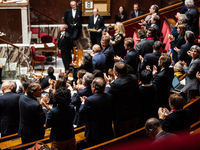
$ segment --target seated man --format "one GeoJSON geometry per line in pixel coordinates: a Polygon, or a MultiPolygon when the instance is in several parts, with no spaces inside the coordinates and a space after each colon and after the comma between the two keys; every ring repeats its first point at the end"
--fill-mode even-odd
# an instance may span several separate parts
{"type": "Polygon", "coordinates": [[[160,142],[169,138],[174,138],[178,137],[174,134],[170,133],[168,133],[164,131],[163,130],[160,123],[159,124],[159,120],[155,118],[150,118],[146,121],[145,126],[145,128],[147,135],[151,137],[151,138],[155,138],[154,142],[152,143],[155,143],[160,142]]]}
{"type": "Polygon", "coordinates": [[[136,2],[133,6],[133,11],[131,11],[129,19],[130,19],[143,15],[143,13],[139,8],[139,4],[137,3],[136,2]]]}
{"type": "Polygon", "coordinates": [[[52,80],[50,79],[55,80],[56,80],[56,77],[52,74],[54,74],[54,68],[53,67],[49,67],[47,71],[48,75],[47,77],[43,78],[40,79],[40,85],[42,89],[44,89],[49,86],[49,80],[52,80]]]}
{"type": "Polygon", "coordinates": [[[169,98],[169,104],[171,111],[169,112],[170,111],[166,108],[159,108],[158,112],[159,120],[161,124],[164,131],[169,132],[175,133],[176,132],[185,130],[189,131],[191,123],[191,119],[190,112],[188,109],[183,109],[185,102],[185,101],[182,95],[180,94],[172,94],[169,98]],[[165,119],[163,118],[166,117],[165,119]]]}

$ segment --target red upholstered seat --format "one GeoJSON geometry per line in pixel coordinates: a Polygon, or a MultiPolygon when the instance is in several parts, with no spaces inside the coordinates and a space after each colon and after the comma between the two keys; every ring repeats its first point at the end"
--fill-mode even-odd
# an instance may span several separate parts
{"type": "Polygon", "coordinates": [[[41,63],[41,68],[43,72],[44,61],[46,60],[46,58],[44,55],[36,56],[35,57],[36,51],[34,45],[33,47],[32,45],[31,50],[32,64],[33,69],[34,67],[34,63],[41,63]]]}
{"type": "Polygon", "coordinates": [[[41,39],[42,43],[51,43],[53,40],[52,36],[46,35],[42,36],[41,39]]]}
{"type": "Polygon", "coordinates": [[[33,59],[36,61],[45,61],[46,59],[46,57],[42,55],[41,56],[37,56],[33,59]]]}

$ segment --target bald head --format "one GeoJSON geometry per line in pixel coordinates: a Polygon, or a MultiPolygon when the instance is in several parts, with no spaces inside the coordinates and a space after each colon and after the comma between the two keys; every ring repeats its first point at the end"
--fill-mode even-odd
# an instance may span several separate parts
{"type": "Polygon", "coordinates": [[[99,92],[103,92],[105,88],[106,83],[104,79],[100,77],[98,77],[94,79],[92,83],[92,92],[94,93],[99,92]]]}
{"type": "Polygon", "coordinates": [[[150,118],[146,121],[145,126],[145,127],[147,130],[152,129],[152,130],[160,126],[161,126],[158,119],[154,118],[150,118]]]}
{"type": "Polygon", "coordinates": [[[101,52],[101,49],[99,45],[97,44],[95,44],[95,46],[94,44],[92,48],[93,52],[93,53],[97,53],[101,52]]]}
{"type": "Polygon", "coordinates": [[[11,90],[11,83],[9,81],[5,81],[5,83],[4,81],[1,88],[3,92],[3,93],[8,92],[12,91],[11,90]]]}
{"type": "Polygon", "coordinates": [[[68,28],[67,24],[64,24],[60,26],[60,31],[62,32],[66,31],[67,27],[68,28]]]}
{"type": "Polygon", "coordinates": [[[93,15],[96,16],[98,15],[99,10],[96,8],[94,8],[93,11],[93,15]]]}

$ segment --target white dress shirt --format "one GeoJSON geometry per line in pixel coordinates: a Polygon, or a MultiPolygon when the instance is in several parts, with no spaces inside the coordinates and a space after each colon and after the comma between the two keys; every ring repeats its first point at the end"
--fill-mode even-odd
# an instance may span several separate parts
{"type": "Polygon", "coordinates": [[[94,24],[95,24],[98,18],[98,14],[97,16],[94,16],[94,24]]]}
{"type": "Polygon", "coordinates": [[[75,18],[76,14],[76,10],[72,9],[72,17],[75,18]]]}

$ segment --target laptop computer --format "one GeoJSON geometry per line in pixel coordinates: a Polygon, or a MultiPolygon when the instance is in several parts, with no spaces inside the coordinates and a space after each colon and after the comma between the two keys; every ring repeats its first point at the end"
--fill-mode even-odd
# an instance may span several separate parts
{"type": "Polygon", "coordinates": [[[174,76],[172,83],[172,85],[174,89],[173,91],[177,92],[181,92],[181,89],[185,86],[179,82],[181,81],[179,81],[177,76],[174,76]]]}

